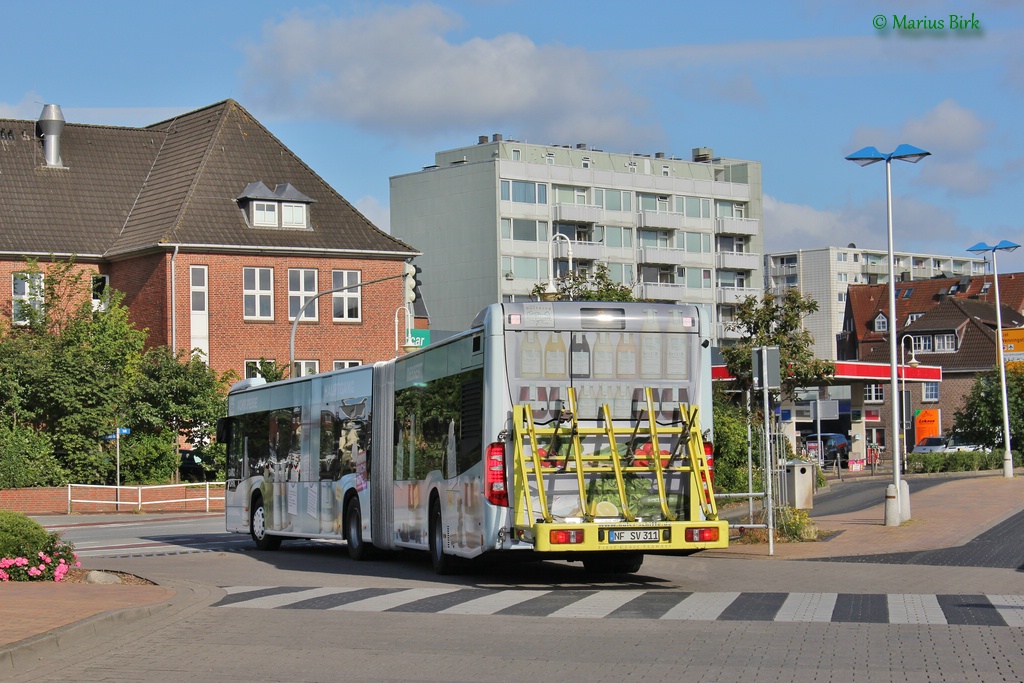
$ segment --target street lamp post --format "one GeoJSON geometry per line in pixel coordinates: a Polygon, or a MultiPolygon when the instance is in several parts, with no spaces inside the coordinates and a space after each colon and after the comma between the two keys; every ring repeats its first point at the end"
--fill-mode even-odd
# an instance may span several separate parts
{"type": "Polygon", "coordinates": [[[568,269],[571,273],[573,269],[573,260],[572,243],[568,236],[561,233],[554,233],[548,241],[548,284],[546,290],[542,293],[542,298],[547,301],[553,301],[558,299],[559,294],[554,282],[554,267],[553,246],[555,241],[559,238],[564,239],[567,244],[568,269]]]}
{"type": "Polygon", "coordinates": [[[907,342],[911,341],[911,356],[909,366],[915,368],[919,366],[919,362],[916,358],[915,350],[913,348],[913,338],[909,335],[903,337],[900,342],[902,373],[902,388],[900,394],[900,399],[902,415],[902,421],[900,424],[901,433],[903,462],[906,463],[908,454],[910,449],[907,442],[906,437],[909,411],[909,402],[904,403],[904,399],[906,395],[906,377],[907,369],[906,352],[907,342]]]}
{"type": "Polygon", "coordinates": [[[966,250],[973,253],[992,252],[993,274],[995,283],[996,317],[997,329],[996,333],[997,351],[997,364],[999,369],[1001,393],[1004,443],[1003,476],[1010,479],[1014,476],[1011,443],[1008,402],[1001,319],[1001,309],[996,251],[1003,251],[1012,252],[1021,246],[1003,239],[998,244],[991,246],[984,242],[980,242],[966,250]]]}
{"type": "MultiPolygon", "coordinates": [[[[910,145],[901,144],[891,153],[883,154],[874,147],[866,147],[845,157],[861,166],[865,166],[881,161],[885,162],[886,176],[887,224],[889,285],[888,296],[889,317],[890,377],[890,394],[895,397],[898,391],[897,370],[897,336],[898,328],[896,315],[895,292],[896,277],[893,238],[891,178],[891,160],[896,159],[916,163],[931,153],[910,145]]],[[[900,456],[898,444],[894,444],[893,453],[893,492],[886,491],[885,526],[898,526],[903,520],[903,508],[909,509],[909,500],[903,501],[900,480],[900,456]]],[[[896,437],[899,426],[899,402],[893,399],[891,409],[892,429],[896,437]]]]}

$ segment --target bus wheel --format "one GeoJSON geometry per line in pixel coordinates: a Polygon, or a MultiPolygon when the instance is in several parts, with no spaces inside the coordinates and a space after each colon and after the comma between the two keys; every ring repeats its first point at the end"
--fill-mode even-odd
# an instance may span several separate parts
{"type": "Polygon", "coordinates": [[[440,575],[448,575],[455,572],[455,559],[444,552],[444,540],[441,509],[438,501],[433,501],[430,510],[429,541],[429,547],[432,564],[435,572],[440,575]]]}
{"type": "Polygon", "coordinates": [[[262,551],[271,551],[279,548],[282,540],[280,537],[273,536],[267,533],[266,524],[267,519],[266,512],[262,497],[258,495],[254,499],[251,507],[250,518],[250,526],[251,536],[257,548],[262,551]]]}
{"type": "Polygon", "coordinates": [[[366,542],[362,537],[361,511],[358,498],[352,496],[346,507],[346,537],[349,557],[355,561],[363,561],[369,559],[372,549],[372,545],[366,542]]]}
{"type": "Polygon", "coordinates": [[[588,558],[583,560],[584,567],[589,573],[598,574],[630,574],[637,573],[643,564],[644,556],[640,553],[631,553],[625,554],[615,553],[610,555],[604,554],[597,557],[588,558]]]}

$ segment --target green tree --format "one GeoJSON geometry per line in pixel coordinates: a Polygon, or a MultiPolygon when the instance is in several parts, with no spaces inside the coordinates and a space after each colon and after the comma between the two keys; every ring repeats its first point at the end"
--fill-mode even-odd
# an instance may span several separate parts
{"type": "MultiPolygon", "coordinates": [[[[195,451],[212,455],[222,452],[210,447],[211,437],[215,429],[217,419],[226,414],[226,395],[231,383],[238,378],[232,371],[219,375],[204,362],[199,355],[183,350],[174,355],[167,347],[156,347],[147,351],[141,360],[139,374],[131,388],[127,416],[133,435],[153,437],[139,446],[146,452],[154,452],[155,444],[161,444],[176,469],[178,461],[178,441],[180,437],[195,451]]],[[[147,470],[151,476],[160,476],[158,470],[147,470]]]]}
{"type": "Polygon", "coordinates": [[[713,394],[714,428],[715,485],[716,492],[735,492],[746,491],[748,487],[748,426],[749,416],[745,408],[733,401],[721,384],[716,384],[713,394]]]}
{"type": "MultiPolygon", "coordinates": [[[[564,300],[583,301],[604,301],[627,302],[636,301],[631,286],[613,281],[610,276],[608,266],[602,263],[598,263],[592,272],[573,270],[556,279],[556,287],[559,293],[559,297],[564,300]]],[[[546,290],[546,285],[537,285],[531,294],[540,299],[546,290]]]]}
{"type": "Polygon", "coordinates": [[[728,370],[743,390],[749,389],[752,384],[752,354],[755,347],[779,346],[783,393],[791,396],[796,388],[829,381],[835,370],[835,363],[815,358],[812,350],[813,336],[801,326],[803,318],[819,309],[817,302],[792,287],[780,296],[766,290],[761,299],[751,296],[745,298],[736,308],[735,320],[727,327],[742,334],[736,345],[721,348],[728,370]]]}
{"type": "MultiPolygon", "coordinates": [[[[994,368],[978,375],[962,407],[955,412],[953,429],[965,441],[994,448],[1004,446],[1002,399],[999,372],[994,368]]],[[[1021,451],[1021,440],[1024,436],[1024,368],[1012,363],[1006,370],[1006,383],[1010,422],[1011,446],[1021,451]]]]}

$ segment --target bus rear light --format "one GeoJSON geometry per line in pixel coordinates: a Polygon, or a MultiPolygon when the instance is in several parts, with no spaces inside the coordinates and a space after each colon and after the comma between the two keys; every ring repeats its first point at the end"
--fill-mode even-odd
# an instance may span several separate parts
{"type": "Polygon", "coordinates": [[[711,528],[687,528],[685,532],[685,538],[687,542],[693,543],[716,542],[719,540],[719,528],[713,527],[711,528]]]}
{"type": "Polygon", "coordinates": [[[709,442],[704,442],[704,454],[707,462],[711,483],[713,483],[714,477],[714,466],[713,443],[709,442]]]}
{"type": "Polygon", "coordinates": [[[562,529],[564,530],[554,530],[550,531],[550,542],[552,545],[571,544],[582,544],[584,541],[584,533],[583,529],[575,530],[562,529]]]}
{"type": "Polygon", "coordinates": [[[505,507],[509,507],[509,498],[507,488],[505,453],[504,444],[500,442],[490,443],[487,449],[484,465],[485,469],[485,496],[489,503],[505,507]]]}

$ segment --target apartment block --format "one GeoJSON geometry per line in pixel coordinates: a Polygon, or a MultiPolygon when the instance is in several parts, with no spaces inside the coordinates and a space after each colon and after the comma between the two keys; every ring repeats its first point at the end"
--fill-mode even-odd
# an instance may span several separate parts
{"type": "MultiPolygon", "coordinates": [[[[805,318],[804,327],[815,337],[814,352],[817,358],[837,360],[837,337],[842,333],[847,297],[848,286],[852,284],[883,284],[889,281],[888,251],[859,248],[852,243],[845,247],[827,247],[770,253],[765,255],[764,271],[765,289],[781,295],[788,288],[795,287],[818,302],[819,311],[805,318]]],[[[894,256],[896,277],[899,283],[940,278],[967,278],[988,273],[988,264],[984,259],[966,256],[956,257],[904,252],[896,252],[894,256]]]]}
{"type": "Polygon", "coordinates": [[[585,144],[545,145],[507,139],[497,135],[479,137],[477,144],[436,153],[434,163],[418,171],[390,178],[391,232],[401,240],[417,244],[424,252],[415,262],[423,268],[423,295],[429,305],[433,330],[461,330],[469,325],[479,310],[492,302],[529,300],[537,286],[572,269],[589,272],[602,262],[614,281],[631,286],[637,298],[702,305],[713,323],[707,332],[716,340],[728,340],[725,325],[738,301],[761,292],[763,260],[761,167],[760,162],[717,158],[709,148],[695,148],[688,160],[664,154],[608,153],[585,144]]]}

